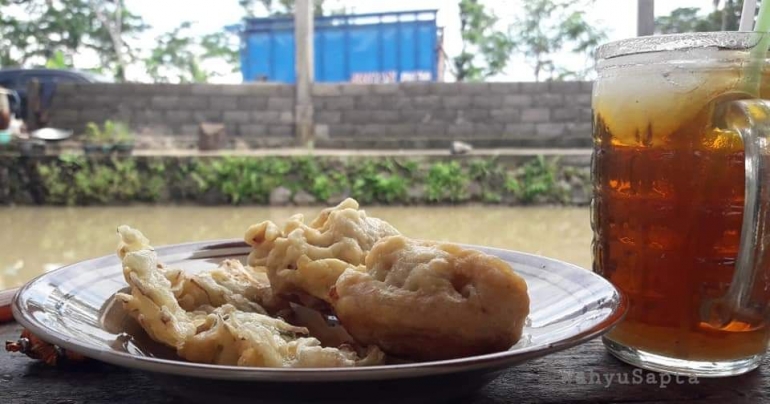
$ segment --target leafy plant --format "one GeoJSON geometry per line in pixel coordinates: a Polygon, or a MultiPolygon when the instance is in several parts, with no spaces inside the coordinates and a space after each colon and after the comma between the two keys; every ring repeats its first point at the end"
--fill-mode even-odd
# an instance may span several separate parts
{"type": "Polygon", "coordinates": [[[322,201],[326,201],[334,195],[343,193],[349,189],[349,180],[345,174],[338,172],[332,172],[328,174],[321,174],[314,178],[310,190],[313,195],[318,199],[322,201]]]}
{"type": "Polygon", "coordinates": [[[462,47],[460,54],[453,58],[453,70],[457,81],[481,81],[503,71],[507,65],[512,51],[515,45],[509,34],[503,30],[497,29],[498,18],[493,11],[485,7],[480,0],[460,0],[459,4],[462,47]]]}
{"type": "Polygon", "coordinates": [[[37,166],[37,171],[45,190],[47,201],[53,204],[60,204],[73,205],[77,203],[79,193],[77,188],[72,186],[71,173],[76,172],[87,166],[87,161],[84,156],[65,153],[59,156],[58,161],[54,160],[47,164],[41,164],[37,166]]]}
{"type": "Polygon", "coordinates": [[[86,126],[85,133],[85,142],[89,144],[99,145],[107,143],[108,140],[105,133],[96,123],[92,122],[88,122],[86,126]]]}
{"type": "Polygon", "coordinates": [[[122,122],[113,123],[112,130],[112,138],[116,144],[132,144],[134,140],[134,135],[130,130],[127,124],[122,122]]]}
{"type": "Polygon", "coordinates": [[[85,141],[89,144],[104,145],[118,143],[133,143],[133,136],[127,124],[120,122],[110,120],[106,120],[101,127],[96,122],[89,122],[86,124],[85,137],[85,141]]]}
{"type": "Polygon", "coordinates": [[[557,160],[548,161],[542,156],[538,156],[537,158],[526,163],[521,169],[520,181],[511,178],[506,184],[506,188],[517,196],[522,202],[529,203],[533,201],[539,196],[555,196],[555,191],[556,179],[558,175],[558,169],[557,160]]]}
{"type": "Polygon", "coordinates": [[[149,163],[146,170],[140,174],[143,186],[140,193],[141,195],[141,199],[152,202],[156,202],[160,200],[163,193],[167,186],[165,174],[166,170],[165,164],[161,161],[149,163]]]}
{"type": "Polygon", "coordinates": [[[499,192],[491,191],[483,191],[482,194],[482,201],[486,203],[498,203],[502,201],[502,197],[499,192]]]}
{"type": "Polygon", "coordinates": [[[506,180],[504,184],[504,189],[508,192],[514,195],[520,195],[522,187],[520,183],[515,177],[509,176],[506,180]]]}
{"type": "Polygon", "coordinates": [[[533,68],[535,80],[539,81],[544,77],[551,80],[562,80],[566,78],[583,79],[593,70],[593,54],[596,48],[606,37],[606,32],[601,26],[590,21],[585,10],[592,5],[594,0],[530,0],[523,3],[523,7],[512,27],[514,45],[533,68]],[[570,71],[561,66],[554,55],[568,50],[577,55],[585,56],[586,68],[576,71],[570,71]]]}
{"type": "Polygon", "coordinates": [[[453,202],[457,202],[467,198],[467,188],[469,180],[467,175],[462,168],[457,162],[453,161],[448,163],[440,162],[434,163],[430,168],[426,178],[427,186],[427,196],[430,201],[436,202],[448,200],[453,202]]]}
{"type": "Polygon", "coordinates": [[[226,196],[229,201],[235,204],[246,202],[267,203],[271,190],[284,183],[284,176],[292,167],[276,158],[256,159],[248,157],[234,157],[230,156],[212,161],[208,164],[199,165],[199,170],[196,181],[203,192],[213,187],[226,196]]]}
{"type": "MultiPolygon", "coordinates": [[[[474,199],[487,203],[500,203],[505,195],[513,195],[521,203],[552,201],[565,201],[571,188],[582,184],[590,185],[589,173],[586,169],[559,168],[558,160],[539,157],[527,162],[514,171],[508,172],[494,160],[476,160],[463,165],[457,161],[437,162],[418,168],[405,168],[404,163],[386,159],[357,159],[346,163],[312,157],[279,157],[257,158],[236,156],[206,159],[192,158],[141,158],[131,157],[89,158],[82,155],[64,154],[57,159],[38,162],[35,186],[41,186],[45,202],[53,204],[104,204],[140,201],[225,201],[236,204],[249,203],[266,204],[269,200],[270,192],[281,185],[295,191],[303,190],[311,193],[319,200],[325,201],[336,195],[349,193],[363,204],[379,203],[392,204],[409,202],[408,190],[417,185],[426,190],[423,202],[456,202],[468,200],[471,181],[481,186],[480,192],[474,191],[474,199]],[[560,179],[570,186],[559,186],[560,179]]],[[[27,185],[17,186],[11,183],[11,192],[23,192],[27,185]]],[[[11,173],[12,178],[25,175],[11,173]]]]}
{"type": "Polygon", "coordinates": [[[385,203],[406,202],[410,181],[399,173],[399,165],[394,160],[388,159],[380,161],[364,161],[353,167],[351,175],[353,179],[351,193],[353,197],[364,203],[381,202],[385,203]]]}
{"type": "Polygon", "coordinates": [[[375,198],[381,202],[390,203],[403,201],[406,199],[408,191],[408,183],[405,178],[397,174],[380,174],[375,177],[374,190],[375,198]]]}

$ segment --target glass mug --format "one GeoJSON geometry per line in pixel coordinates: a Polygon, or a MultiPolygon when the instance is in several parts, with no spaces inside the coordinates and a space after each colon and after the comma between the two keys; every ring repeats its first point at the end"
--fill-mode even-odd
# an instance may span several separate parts
{"type": "Polygon", "coordinates": [[[604,45],[597,50],[597,77],[592,95],[594,152],[592,158],[594,196],[591,209],[594,270],[609,280],[629,298],[629,309],[623,321],[603,338],[608,351],[622,360],[642,368],[685,375],[724,376],[744,373],[758,367],[768,346],[770,286],[770,103],[770,72],[770,63],[765,59],[752,58],[751,51],[759,45],[764,34],[745,32],[721,32],[636,38],[604,45]]]}
{"type": "Polygon", "coordinates": [[[10,125],[11,121],[11,106],[8,98],[12,96],[11,91],[0,88],[0,131],[8,129],[10,125]]]}

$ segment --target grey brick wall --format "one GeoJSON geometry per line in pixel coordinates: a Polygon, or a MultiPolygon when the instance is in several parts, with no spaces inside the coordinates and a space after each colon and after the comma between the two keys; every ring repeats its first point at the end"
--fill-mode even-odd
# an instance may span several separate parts
{"type": "MultiPolygon", "coordinates": [[[[549,83],[446,83],[358,84],[316,84],[313,93],[316,145],[322,147],[375,148],[446,147],[452,140],[463,140],[477,147],[590,147],[592,82],[553,82],[549,83]]],[[[171,139],[170,143],[194,144],[197,124],[201,122],[220,122],[225,124],[229,137],[236,143],[253,147],[291,146],[294,141],[294,87],[290,85],[257,83],[238,85],[96,84],[59,86],[52,105],[51,117],[54,125],[82,131],[88,121],[101,122],[107,119],[126,121],[138,133],[171,139]]]]}
{"type": "Polygon", "coordinates": [[[189,147],[196,144],[198,124],[202,122],[225,123],[230,140],[254,147],[269,145],[287,146],[292,144],[294,113],[294,87],[289,85],[264,84],[224,85],[194,84],[187,85],[145,84],[63,84],[58,86],[52,105],[51,114],[52,125],[69,128],[81,133],[89,121],[100,123],[108,119],[124,121],[145,138],[150,137],[165,138],[157,144],[175,144],[181,147],[189,147]]]}
{"type": "Polygon", "coordinates": [[[412,83],[396,85],[317,84],[313,92],[314,98],[316,133],[320,135],[318,145],[332,147],[445,147],[453,140],[464,140],[478,147],[590,147],[592,82],[553,82],[549,83],[412,83]]]}

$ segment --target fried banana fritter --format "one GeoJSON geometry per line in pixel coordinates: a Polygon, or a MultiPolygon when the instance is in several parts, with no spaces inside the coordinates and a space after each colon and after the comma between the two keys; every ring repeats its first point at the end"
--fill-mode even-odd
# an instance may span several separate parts
{"type": "Polygon", "coordinates": [[[507,350],[519,340],[529,309],[529,301],[526,284],[505,261],[478,251],[451,244],[411,239],[401,236],[392,236],[379,241],[367,256],[365,269],[346,270],[338,279],[330,294],[333,309],[344,327],[358,343],[377,345],[389,355],[418,360],[434,360],[454,358],[507,350]]]}

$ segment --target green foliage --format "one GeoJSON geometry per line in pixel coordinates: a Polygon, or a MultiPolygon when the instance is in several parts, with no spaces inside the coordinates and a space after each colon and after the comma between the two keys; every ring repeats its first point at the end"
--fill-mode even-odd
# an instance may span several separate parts
{"type": "Polygon", "coordinates": [[[209,79],[210,73],[202,69],[200,57],[194,48],[196,46],[195,39],[188,32],[192,25],[192,22],[184,22],[171,31],[156,37],[156,47],[152,49],[150,57],[145,61],[147,72],[155,82],[170,83],[203,83],[209,79]]]}
{"type": "Polygon", "coordinates": [[[694,7],[683,7],[674,9],[669,15],[657,17],[655,20],[655,31],[659,34],[667,34],[693,32],[732,31],[738,30],[740,21],[740,16],[743,5],[743,0],[727,0],[723,2],[717,1],[714,2],[714,9],[709,13],[702,14],[700,8],[694,7]],[[718,8],[719,4],[723,3],[723,8],[718,8]]]}
{"type": "Polygon", "coordinates": [[[480,184],[482,188],[481,197],[482,202],[489,203],[497,203],[501,202],[503,198],[501,193],[505,191],[505,183],[508,176],[503,166],[495,158],[489,159],[476,159],[469,162],[468,167],[468,174],[471,180],[475,181],[480,184]]]}
{"type": "Polygon", "coordinates": [[[592,70],[593,55],[597,45],[606,39],[606,31],[587,19],[585,10],[594,0],[532,0],[524,2],[524,10],[514,23],[512,27],[514,41],[518,50],[522,52],[533,68],[536,81],[540,80],[545,73],[550,80],[560,80],[570,77],[582,79],[592,70]],[[587,67],[581,71],[569,71],[556,64],[552,56],[568,49],[574,53],[586,56],[587,67]]]}
{"type": "Polygon", "coordinates": [[[290,164],[280,158],[274,158],[256,159],[248,157],[235,157],[231,156],[213,160],[207,164],[202,164],[198,166],[199,171],[197,177],[198,183],[202,191],[207,191],[213,188],[225,195],[229,202],[236,204],[243,203],[266,203],[272,190],[285,182],[285,177],[291,168],[290,164]]]}
{"type": "Polygon", "coordinates": [[[272,191],[281,185],[295,192],[302,190],[312,193],[322,203],[337,195],[350,195],[364,204],[382,204],[462,202],[470,199],[491,204],[516,201],[523,203],[566,202],[566,190],[557,184],[563,179],[570,184],[580,183],[591,186],[588,171],[569,168],[560,169],[557,160],[540,157],[529,161],[511,172],[494,159],[479,159],[463,164],[457,161],[436,162],[428,165],[385,159],[357,159],[344,163],[338,160],[313,157],[257,157],[175,158],[161,157],[145,158],[110,156],[88,157],[82,155],[64,154],[57,158],[38,163],[34,182],[42,188],[46,203],[67,205],[173,201],[244,204],[266,204],[272,191]],[[414,187],[425,188],[424,200],[409,200],[409,190],[414,187]],[[481,186],[481,193],[469,195],[471,181],[481,186]]]}
{"type": "MultiPolygon", "coordinates": [[[[283,16],[292,15],[294,12],[295,4],[295,0],[239,0],[239,5],[241,6],[248,17],[254,17],[267,15],[272,16],[283,16]]],[[[325,0],[314,0],[314,15],[324,15],[326,10],[324,7],[325,0]]],[[[340,11],[333,11],[330,13],[335,14],[340,13],[340,11]]]]}
{"type": "Polygon", "coordinates": [[[460,14],[462,46],[461,53],[453,58],[454,73],[457,81],[480,81],[502,72],[507,65],[512,51],[514,47],[514,43],[508,33],[498,29],[498,17],[478,0],[460,0],[459,5],[460,14]]]}
{"type": "Polygon", "coordinates": [[[153,202],[161,200],[167,185],[165,175],[166,171],[166,167],[163,161],[159,161],[149,163],[146,170],[141,173],[141,180],[143,185],[141,193],[142,199],[153,202]]]}
{"type": "Polygon", "coordinates": [[[557,162],[553,161],[549,162],[542,156],[538,156],[537,158],[524,164],[521,168],[519,178],[508,178],[505,184],[505,189],[512,193],[523,202],[530,203],[534,201],[539,196],[544,197],[555,196],[556,186],[556,180],[559,174],[557,162]]]}
{"type": "Polygon", "coordinates": [[[520,195],[522,188],[521,184],[516,178],[512,176],[508,176],[505,181],[504,185],[504,189],[508,192],[514,195],[520,195]]]}
{"type": "Polygon", "coordinates": [[[239,62],[238,39],[236,35],[228,32],[220,32],[208,34],[201,37],[193,36],[190,31],[194,23],[190,22],[183,22],[171,31],[160,35],[156,39],[156,44],[145,64],[147,72],[155,82],[170,83],[204,83],[221,74],[205,67],[206,62],[210,60],[222,60],[230,66],[230,72],[237,71],[239,62]]]}
{"type": "Polygon", "coordinates": [[[239,71],[240,62],[239,39],[235,34],[228,32],[215,32],[203,36],[200,40],[199,44],[203,51],[201,58],[203,61],[210,60],[221,60],[228,64],[231,68],[231,72],[235,72],[239,71]]]}
{"type": "Polygon", "coordinates": [[[469,180],[468,176],[457,161],[447,162],[438,162],[431,165],[426,178],[427,197],[429,201],[438,202],[446,201],[457,202],[467,199],[467,188],[469,180]]]}
{"type": "Polygon", "coordinates": [[[420,167],[417,162],[412,160],[402,161],[397,160],[395,163],[409,176],[414,176],[418,171],[420,167]]]}
{"type": "Polygon", "coordinates": [[[468,173],[471,179],[482,181],[491,177],[504,174],[502,167],[498,163],[496,159],[492,158],[493,159],[476,159],[469,162],[468,169],[468,173]]]}
{"type": "Polygon", "coordinates": [[[63,51],[57,49],[48,59],[46,62],[45,67],[51,69],[63,69],[72,68],[72,63],[69,61],[67,61],[63,51]]]}
{"type": "Polygon", "coordinates": [[[116,143],[133,143],[133,135],[128,126],[124,123],[110,120],[106,120],[101,127],[94,122],[89,122],[86,124],[85,137],[85,141],[90,144],[106,145],[116,143]]]}
{"type": "Polygon", "coordinates": [[[22,66],[29,67],[53,63],[57,68],[75,66],[91,57],[89,51],[93,51],[99,58],[98,66],[122,80],[123,76],[120,60],[131,62],[139,50],[128,45],[136,41],[119,41],[120,46],[116,47],[113,35],[117,34],[124,39],[134,39],[148,27],[140,17],[130,12],[121,1],[73,0],[58,0],[53,3],[49,0],[16,0],[8,3],[0,3],[0,66],[22,66]]]}
{"type": "Polygon", "coordinates": [[[353,178],[351,192],[351,196],[363,203],[372,203],[377,201],[386,203],[405,202],[407,198],[408,190],[410,185],[408,180],[400,174],[398,165],[392,160],[386,160],[381,162],[371,161],[364,161],[359,165],[352,168],[351,178],[353,178]]]}
{"type": "Polygon", "coordinates": [[[312,179],[312,183],[309,188],[311,193],[320,201],[327,201],[331,196],[342,194],[349,190],[350,185],[347,177],[344,173],[336,172],[331,172],[327,174],[320,174],[312,179]]]}
{"type": "Polygon", "coordinates": [[[110,159],[98,162],[91,161],[82,156],[62,155],[59,159],[48,164],[42,164],[38,166],[38,173],[47,192],[47,199],[50,203],[71,205],[81,204],[140,201],[144,199],[141,193],[143,185],[140,174],[133,159],[110,159]]]}
{"type": "Polygon", "coordinates": [[[499,203],[502,201],[502,195],[500,195],[500,193],[493,191],[483,191],[482,194],[482,201],[486,203],[494,204],[499,203]]]}

